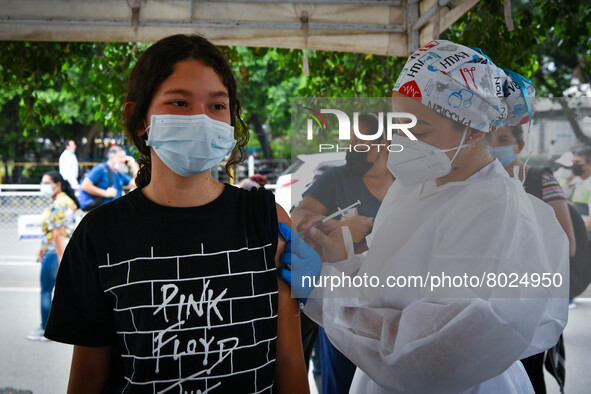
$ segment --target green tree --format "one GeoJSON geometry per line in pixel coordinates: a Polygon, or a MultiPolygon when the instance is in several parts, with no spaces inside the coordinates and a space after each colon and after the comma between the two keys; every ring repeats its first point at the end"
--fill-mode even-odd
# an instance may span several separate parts
{"type": "Polygon", "coordinates": [[[569,106],[563,96],[584,96],[591,82],[591,2],[570,0],[556,1],[534,0],[512,0],[514,31],[509,31],[506,26],[502,2],[490,1],[481,1],[446,31],[442,34],[442,38],[455,40],[469,46],[482,48],[495,62],[498,66],[516,71],[531,79],[536,88],[538,97],[556,97],[561,104],[565,115],[578,139],[584,144],[591,145],[591,140],[583,133],[573,110],[569,106]]]}
{"type": "MultiPolygon", "coordinates": [[[[139,55],[149,44],[123,43],[82,43],[0,42],[0,160],[18,159],[39,160],[48,154],[44,145],[37,142],[41,138],[57,144],[68,138],[89,140],[81,157],[92,155],[94,137],[106,133],[119,133],[122,129],[122,109],[129,74],[139,55]]],[[[388,97],[406,59],[362,54],[307,50],[310,76],[302,76],[303,50],[229,47],[222,49],[230,61],[237,77],[245,118],[255,132],[250,146],[265,146],[266,156],[277,156],[277,150],[283,150],[285,158],[289,156],[289,135],[291,123],[291,97],[388,97]],[[268,140],[263,130],[268,130],[268,140]]],[[[502,2],[482,0],[441,36],[474,47],[481,47],[499,66],[512,69],[533,80],[538,96],[561,97],[567,89],[573,95],[581,94],[583,84],[591,82],[591,8],[588,0],[578,1],[512,0],[515,31],[506,29],[502,2]]],[[[572,114],[575,134],[586,143],[590,143],[583,134],[572,114]]]]}
{"type": "Polygon", "coordinates": [[[286,68],[282,63],[293,56],[293,51],[271,48],[226,47],[222,49],[232,66],[239,88],[238,92],[244,112],[244,117],[252,133],[250,147],[260,147],[265,158],[278,158],[277,151],[273,152],[273,141],[288,133],[291,120],[289,111],[290,105],[290,98],[295,95],[301,81],[298,71],[286,68]]]}
{"type": "MultiPolygon", "coordinates": [[[[287,158],[290,152],[288,139],[280,137],[288,136],[291,124],[291,99],[299,97],[377,97],[390,96],[395,77],[403,66],[405,59],[354,53],[346,53],[323,51],[308,51],[310,76],[303,76],[303,51],[295,50],[235,47],[225,48],[225,53],[232,64],[239,83],[241,100],[247,120],[251,126],[268,124],[270,129],[270,137],[274,139],[274,145],[281,148],[287,158]]],[[[263,146],[266,142],[254,141],[251,145],[263,146]]],[[[264,134],[257,130],[256,135],[259,140],[264,134]]]]}
{"type": "MultiPolygon", "coordinates": [[[[6,166],[9,159],[41,160],[44,144],[34,144],[39,139],[50,141],[60,147],[63,140],[70,138],[79,139],[85,137],[89,142],[87,150],[94,149],[94,135],[105,130],[117,133],[121,130],[122,104],[130,71],[141,49],[136,44],[124,43],[58,43],[36,42],[0,42],[0,140],[0,158],[6,166]]],[[[90,153],[82,151],[84,156],[90,153]]],[[[20,171],[16,168],[16,177],[20,171]]]]}
{"type": "Polygon", "coordinates": [[[571,85],[573,78],[577,78],[577,85],[591,82],[591,3],[587,1],[512,0],[514,31],[507,31],[502,2],[490,1],[481,1],[440,36],[441,38],[455,40],[465,45],[482,48],[500,67],[512,69],[533,80],[541,96],[561,97],[571,85]]]}

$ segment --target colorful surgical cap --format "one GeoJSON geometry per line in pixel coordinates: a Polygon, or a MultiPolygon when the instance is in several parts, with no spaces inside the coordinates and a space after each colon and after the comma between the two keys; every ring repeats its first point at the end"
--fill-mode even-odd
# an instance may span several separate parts
{"type": "Polygon", "coordinates": [[[535,96],[535,90],[529,80],[512,71],[499,68],[477,48],[473,49],[445,40],[437,40],[429,43],[412,54],[407,61],[396,83],[394,90],[413,98],[444,116],[464,125],[482,131],[489,132],[501,127],[521,125],[530,122],[533,112],[533,100],[535,96]]]}

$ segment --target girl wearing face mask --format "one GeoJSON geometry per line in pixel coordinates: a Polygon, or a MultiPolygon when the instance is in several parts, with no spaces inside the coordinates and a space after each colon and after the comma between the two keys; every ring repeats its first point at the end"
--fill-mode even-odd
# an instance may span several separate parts
{"type": "Polygon", "coordinates": [[[42,216],[42,244],[37,253],[37,261],[41,263],[40,281],[41,285],[41,326],[27,334],[27,339],[37,341],[45,341],[44,333],[48,318],[52,301],[52,295],[59,264],[63,256],[66,245],[74,229],[76,220],[75,211],[80,207],[74,191],[68,182],[56,170],[44,174],[41,181],[41,192],[44,197],[50,200],[50,204],[45,210],[42,216]]]}
{"type": "MultiPolygon", "coordinates": [[[[525,287],[512,288],[478,281],[488,275],[556,272],[568,281],[568,241],[553,212],[547,205],[526,193],[518,180],[509,177],[502,165],[489,154],[490,134],[501,125],[520,125],[532,118],[534,90],[528,80],[508,70],[501,69],[479,51],[446,40],[437,40],[416,51],[408,60],[393,90],[393,111],[413,114],[418,122],[410,127],[414,139],[395,134],[391,142],[405,147],[401,154],[389,153],[388,167],[396,179],[386,195],[377,214],[366,257],[352,254],[350,234],[344,230],[340,237],[329,237],[313,228],[306,234],[323,246],[323,253],[335,263],[323,264],[320,277],[350,277],[354,279],[377,278],[379,282],[354,289],[317,287],[309,295],[303,312],[323,326],[332,343],[358,366],[350,393],[533,393],[533,389],[520,360],[551,347],[556,343],[566,323],[568,285],[551,294],[547,289],[531,292],[525,287]],[[472,282],[452,281],[471,277],[472,282]]],[[[299,251],[306,247],[294,236],[289,249],[299,251]]]]}
{"type": "Polygon", "coordinates": [[[142,391],[161,392],[307,392],[308,388],[299,332],[298,305],[285,283],[277,278],[276,265],[285,242],[279,237],[278,222],[290,222],[287,214],[275,204],[272,193],[265,190],[249,191],[216,182],[208,171],[229,156],[226,169],[240,162],[244,156],[249,131],[241,118],[236,83],[229,65],[219,50],[202,36],[175,35],[160,40],[141,56],[132,72],[124,111],[128,135],[141,154],[136,190],[89,213],[77,229],[67,250],[57,280],[54,304],[46,332],[48,338],[74,345],[69,393],[142,391]]]}

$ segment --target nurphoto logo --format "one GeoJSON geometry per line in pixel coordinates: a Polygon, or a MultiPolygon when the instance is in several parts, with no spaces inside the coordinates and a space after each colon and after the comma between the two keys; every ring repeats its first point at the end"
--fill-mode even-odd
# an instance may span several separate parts
{"type": "MultiPolygon", "coordinates": [[[[320,131],[328,133],[328,125],[322,114],[331,114],[337,117],[338,125],[338,141],[351,140],[351,130],[357,139],[363,141],[375,141],[384,138],[384,127],[385,129],[385,138],[391,142],[394,131],[397,133],[403,132],[410,140],[418,140],[409,129],[417,125],[417,119],[414,114],[403,112],[387,112],[385,118],[383,112],[379,112],[377,117],[378,121],[378,129],[367,134],[362,133],[359,129],[359,112],[353,112],[353,120],[351,129],[351,122],[348,114],[343,111],[336,109],[320,109],[320,112],[308,107],[302,107],[311,112],[311,118],[307,118],[307,140],[312,140],[314,137],[314,122],[317,125],[320,131]],[[384,118],[387,122],[384,126],[384,118]]],[[[390,152],[402,152],[403,146],[399,144],[380,144],[370,143],[340,146],[339,144],[320,143],[319,146],[319,152],[335,151],[349,151],[366,152],[373,146],[377,146],[379,151],[382,147],[386,149],[390,152]]]]}

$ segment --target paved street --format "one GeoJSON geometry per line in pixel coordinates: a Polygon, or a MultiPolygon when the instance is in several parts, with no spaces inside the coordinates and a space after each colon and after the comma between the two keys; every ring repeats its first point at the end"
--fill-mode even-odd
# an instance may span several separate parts
{"type": "MultiPolygon", "coordinates": [[[[39,305],[39,286],[38,279],[40,266],[34,263],[12,262],[0,262],[0,328],[0,347],[2,356],[0,360],[0,394],[4,393],[2,389],[8,387],[20,390],[28,390],[35,394],[46,394],[65,393],[71,354],[71,346],[50,342],[33,342],[26,340],[25,336],[28,331],[38,326],[40,318],[39,305]]],[[[571,311],[568,325],[565,332],[567,375],[566,394],[589,394],[591,385],[591,298],[591,290],[587,290],[585,299],[577,299],[577,307],[571,311]]],[[[558,387],[551,376],[547,375],[546,380],[549,394],[559,394],[558,387]]]]}
{"type": "MultiPolygon", "coordinates": [[[[566,378],[565,393],[570,394],[586,394],[591,393],[591,291],[589,287],[583,295],[590,298],[580,298],[576,299],[577,308],[570,310],[569,321],[564,333],[566,357],[566,378]]],[[[560,393],[558,386],[550,374],[546,374],[546,382],[548,394],[556,394],[560,393]]]]}
{"type": "Polygon", "coordinates": [[[29,390],[36,394],[45,394],[65,393],[71,356],[71,346],[52,342],[31,342],[25,338],[27,332],[39,326],[40,322],[39,275],[40,265],[33,263],[17,263],[13,265],[6,263],[0,263],[0,334],[0,345],[2,357],[0,359],[0,389],[8,387],[23,390],[29,390]]]}

